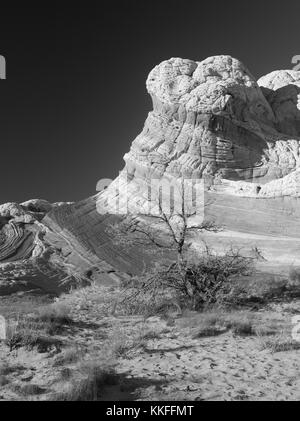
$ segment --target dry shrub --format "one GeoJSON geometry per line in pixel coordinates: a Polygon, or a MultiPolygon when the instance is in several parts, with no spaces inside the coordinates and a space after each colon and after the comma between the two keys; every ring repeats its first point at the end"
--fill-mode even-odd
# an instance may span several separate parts
{"type": "Polygon", "coordinates": [[[218,255],[214,253],[207,247],[206,252],[195,260],[191,261],[176,262],[168,266],[157,266],[149,273],[139,278],[135,278],[128,283],[124,289],[123,296],[116,305],[116,311],[123,312],[126,314],[141,314],[148,316],[174,311],[181,312],[184,308],[188,308],[196,310],[203,310],[205,307],[217,304],[221,305],[225,303],[227,298],[230,294],[234,285],[241,276],[247,276],[252,273],[253,265],[253,259],[242,256],[238,251],[230,250],[223,255],[218,255]]]}

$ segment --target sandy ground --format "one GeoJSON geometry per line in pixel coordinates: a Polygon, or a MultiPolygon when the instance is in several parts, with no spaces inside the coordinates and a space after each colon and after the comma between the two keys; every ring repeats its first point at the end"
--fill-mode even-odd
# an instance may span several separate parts
{"type": "Polygon", "coordinates": [[[46,352],[29,351],[22,348],[9,353],[6,345],[0,342],[0,400],[46,400],[53,399],[69,387],[70,382],[79,380],[83,377],[79,367],[92,361],[100,365],[108,360],[110,349],[117,349],[117,358],[112,362],[116,375],[116,381],[103,387],[100,398],[102,400],[278,400],[300,400],[300,351],[296,344],[289,350],[277,352],[269,348],[264,349],[263,345],[268,339],[276,342],[276,338],[283,335],[287,338],[291,333],[291,317],[296,314],[300,315],[300,301],[295,301],[290,303],[271,305],[254,313],[256,326],[262,328],[268,325],[276,326],[276,332],[268,333],[245,335],[235,334],[232,330],[222,329],[211,336],[199,335],[202,315],[188,312],[181,317],[153,317],[146,320],[138,316],[115,317],[111,315],[111,305],[115,292],[106,288],[94,286],[83,291],[76,291],[58,300],[69,306],[74,323],[56,338],[62,343],[58,348],[54,347],[46,352]],[[78,349],[79,361],[57,365],[57,361],[66,349],[78,349]],[[4,367],[11,367],[1,376],[4,367]],[[33,391],[27,385],[34,385],[33,391]]]}

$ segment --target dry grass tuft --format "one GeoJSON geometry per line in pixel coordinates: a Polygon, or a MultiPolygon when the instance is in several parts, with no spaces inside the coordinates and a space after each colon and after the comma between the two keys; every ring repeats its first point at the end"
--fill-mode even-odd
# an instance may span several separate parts
{"type": "Polygon", "coordinates": [[[270,339],[261,339],[261,349],[264,350],[270,350],[272,353],[283,352],[295,351],[300,350],[300,343],[295,341],[290,337],[283,334],[280,334],[273,337],[270,339]]]}
{"type": "Polygon", "coordinates": [[[97,401],[101,399],[105,387],[110,385],[117,384],[117,377],[114,369],[112,366],[104,364],[99,365],[99,362],[95,361],[91,361],[82,365],[81,369],[83,377],[80,381],[76,380],[71,381],[64,393],[54,396],[54,400],[61,401],[97,401]]]}
{"type": "Polygon", "coordinates": [[[77,363],[79,359],[83,357],[84,353],[82,350],[76,347],[70,347],[63,351],[55,360],[53,366],[56,367],[77,363]]]}

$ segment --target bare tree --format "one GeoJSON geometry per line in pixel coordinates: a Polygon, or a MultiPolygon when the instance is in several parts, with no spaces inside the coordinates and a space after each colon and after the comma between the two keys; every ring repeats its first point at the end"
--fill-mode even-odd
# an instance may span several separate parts
{"type": "Polygon", "coordinates": [[[262,257],[261,253],[256,247],[253,251],[255,257],[245,257],[238,251],[231,249],[220,255],[212,251],[203,240],[204,250],[196,254],[190,251],[192,237],[197,233],[221,231],[221,227],[217,226],[214,221],[207,221],[197,222],[195,209],[188,206],[185,198],[184,183],[182,182],[179,196],[180,206],[165,210],[159,196],[156,201],[158,211],[153,214],[128,215],[119,222],[110,226],[109,231],[115,242],[126,247],[137,246],[143,247],[148,251],[154,252],[172,250],[177,258],[163,264],[158,264],[142,275],[134,278],[129,282],[124,291],[124,298],[120,300],[118,304],[141,309],[145,312],[154,312],[170,303],[174,306],[191,305],[193,309],[198,309],[208,304],[213,304],[221,301],[227,296],[236,280],[241,276],[245,276],[251,273],[254,261],[262,257]]]}
{"type": "Polygon", "coordinates": [[[189,248],[191,239],[196,233],[200,233],[205,231],[212,232],[217,232],[222,229],[212,221],[204,221],[192,224],[192,220],[196,215],[195,209],[187,206],[184,180],[182,179],[179,185],[179,194],[177,198],[179,201],[179,206],[170,206],[166,212],[163,206],[162,201],[160,196],[156,197],[156,204],[158,211],[153,214],[148,214],[140,213],[135,215],[131,214],[127,215],[119,222],[110,225],[107,230],[111,235],[114,241],[119,244],[127,247],[140,245],[146,248],[146,251],[153,252],[168,250],[174,251],[177,255],[177,263],[181,266],[186,258],[186,253],[189,248]]]}

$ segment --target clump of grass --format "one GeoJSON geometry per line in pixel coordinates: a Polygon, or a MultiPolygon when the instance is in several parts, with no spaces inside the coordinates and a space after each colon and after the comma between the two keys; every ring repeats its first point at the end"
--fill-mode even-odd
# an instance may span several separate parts
{"type": "Polygon", "coordinates": [[[40,352],[47,352],[53,348],[59,349],[61,344],[59,340],[45,336],[45,331],[43,331],[43,325],[42,325],[34,320],[26,318],[27,319],[19,320],[18,322],[8,326],[7,332],[7,336],[5,342],[9,348],[10,352],[16,349],[23,347],[30,351],[35,348],[40,352]]]}
{"type": "Polygon", "coordinates": [[[254,319],[255,319],[254,315],[249,312],[238,311],[234,312],[228,312],[217,310],[215,312],[193,313],[185,313],[185,317],[177,323],[182,327],[186,327],[191,329],[194,338],[216,336],[231,330],[234,335],[239,335],[243,336],[255,334],[254,319]]]}
{"type": "Polygon", "coordinates": [[[6,339],[5,342],[9,348],[10,352],[21,347],[25,347],[27,349],[31,349],[35,347],[37,343],[39,337],[39,333],[35,325],[30,323],[26,324],[23,322],[19,322],[12,326],[8,326],[6,339]]]}
{"type": "Polygon", "coordinates": [[[57,357],[53,365],[54,367],[58,367],[64,365],[73,364],[77,362],[83,355],[83,351],[79,349],[76,347],[71,347],[67,349],[62,353],[62,354],[57,357]]]}
{"type": "Polygon", "coordinates": [[[224,326],[232,331],[234,335],[238,335],[242,336],[253,335],[255,334],[254,323],[254,315],[249,312],[234,312],[226,315],[223,322],[224,326]]]}
{"type": "Polygon", "coordinates": [[[125,333],[122,329],[116,328],[111,334],[109,338],[108,343],[112,353],[116,357],[123,357],[136,350],[145,346],[147,340],[143,336],[143,331],[138,331],[135,333],[130,335],[125,333]]]}
{"type": "Polygon", "coordinates": [[[9,347],[11,351],[20,347],[24,347],[30,350],[37,347],[40,352],[47,352],[48,349],[54,346],[58,345],[59,341],[48,337],[49,335],[52,336],[60,332],[63,326],[70,324],[72,320],[70,316],[70,308],[60,303],[55,303],[53,304],[41,307],[33,314],[25,315],[21,318],[10,322],[7,329],[7,334],[6,343],[9,347]]]}
{"type": "Polygon", "coordinates": [[[53,335],[59,332],[65,325],[69,325],[72,323],[72,319],[70,316],[71,311],[69,307],[62,303],[54,303],[49,305],[41,307],[38,309],[34,317],[34,319],[44,323],[46,327],[49,334],[53,335]]]}
{"type": "Polygon", "coordinates": [[[61,401],[97,401],[101,399],[102,393],[104,388],[117,383],[117,377],[115,371],[111,366],[107,365],[99,365],[99,363],[95,361],[92,361],[82,366],[83,377],[80,381],[76,380],[70,382],[69,386],[66,391],[59,395],[54,396],[54,400],[61,401]]]}
{"type": "Polygon", "coordinates": [[[234,335],[245,336],[250,335],[254,335],[255,333],[255,331],[251,322],[249,321],[242,321],[238,322],[236,321],[231,325],[231,329],[234,335]]]}
{"type": "Polygon", "coordinates": [[[295,351],[300,350],[300,343],[293,340],[289,337],[282,335],[278,335],[278,336],[271,338],[273,339],[262,340],[261,345],[261,349],[263,350],[267,349],[271,351],[273,353],[282,352],[295,351]]]}
{"type": "Polygon", "coordinates": [[[282,329],[282,323],[281,323],[274,321],[264,321],[266,322],[262,325],[256,326],[254,327],[255,333],[257,336],[262,337],[270,336],[278,334],[282,329]]]}

